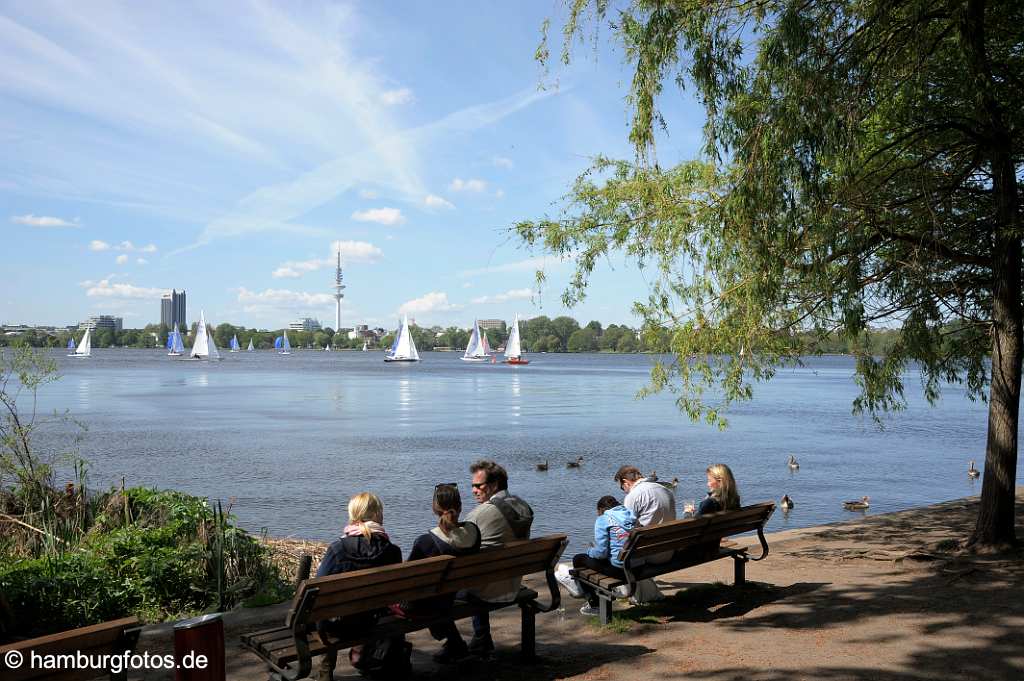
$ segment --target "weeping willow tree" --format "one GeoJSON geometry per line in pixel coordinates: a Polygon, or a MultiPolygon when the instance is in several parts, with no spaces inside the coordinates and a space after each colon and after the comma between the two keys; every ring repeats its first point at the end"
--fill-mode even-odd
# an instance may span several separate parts
{"type": "MultiPolygon", "coordinates": [[[[594,267],[610,252],[624,252],[658,274],[647,300],[635,304],[649,333],[669,331],[674,360],[655,367],[649,390],[671,389],[690,417],[721,424],[723,406],[752,396],[752,386],[837,335],[862,348],[872,325],[900,328],[896,341],[882,356],[856,352],[857,412],[877,416],[904,407],[906,369],[919,366],[926,399],[936,401],[945,382],[963,383],[970,397],[989,402],[986,462],[979,516],[969,543],[979,548],[1014,544],[1014,504],[1022,349],[1021,242],[1024,4],[1017,2],[902,0],[662,0],[573,0],[563,30],[562,61],[569,63],[579,42],[611,35],[634,72],[628,95],[634,160],[600,158],[571,187],[561,215],[519,223],[515,229],[526,243],[574,259],[576,271],[562,297],[570,305],[582,300],[594,267]],[[671,132],[658,107],[682,88],[691,88],[706,111],[703,150],[699,159],[658,161],[656,139],[671,132]]],[[[550,64],[547,30],[537,57],[550,64]]]]}

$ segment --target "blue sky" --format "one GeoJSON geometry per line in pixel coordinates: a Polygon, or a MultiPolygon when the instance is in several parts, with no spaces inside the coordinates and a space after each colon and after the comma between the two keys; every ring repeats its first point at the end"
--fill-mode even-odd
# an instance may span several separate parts
{"type": "MultiPolygon", "coordinates": [[[[557,214],[570,181],[599,153],[628,158],[626,88],[631,74],[604,40],[579,47],[571,67],[554,67],[546,79],[533,58],[544,17],[551,17],[555,37],[564,11],[560,3],[323,3],[319,2],[79,3],[12,0],[0,6],[0,194],[6,277],[0,297],[0,322],[66,325],[94,314],[119,314],[130,328],[159,321],[159,295],[172,287],[187,289],[190,320],[203,308],[208,319],[273,329],[307,314],[333,326],[333,247],[340,243],[347,286],[342,323],[391,327],[403,311],[422,324],[469,326],[474,318],[564,314],[559,295],[572,266],[523,249],[506,230],[518,220],[557,214]],[[534,270],[543,263],[550,281],[539,296],[534,289],[534,270]]],[[[594,278],[589,298],[568,313],[584,322],[632,323],[631,302],[646,295],[644,272],[613,258],[594,278]]],[[[696,155],[704,115],[686,94],[669,93],[671,133],[658,150],[662,164],[696,155]]]]}

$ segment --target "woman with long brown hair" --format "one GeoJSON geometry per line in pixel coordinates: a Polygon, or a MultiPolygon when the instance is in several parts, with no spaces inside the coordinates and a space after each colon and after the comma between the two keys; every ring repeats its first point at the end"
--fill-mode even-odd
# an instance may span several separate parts
{"type": "MultiPolygon", "coordinates": [[[[437,526],[416,539],[408,557],[409,561],[441,555],[464,555],[477,552],[480,548],[481,536],[479,529],[474,523],[466,521],[460,523],[459,518],[462,508],[461,496],[456,483],[443,483],[435,486],[431,508],[438,519],[437,526]]],[[[434,655],[434,660],[443,664],[452,663],[468,655],[468,647],[452,620],[429,628],[436,641],[444,640],[443,649],[434,655]]],[[[451,595],[421,600],[409,605],[411,612],[439,614],[451,609],[455,596],[451,595]]]]}

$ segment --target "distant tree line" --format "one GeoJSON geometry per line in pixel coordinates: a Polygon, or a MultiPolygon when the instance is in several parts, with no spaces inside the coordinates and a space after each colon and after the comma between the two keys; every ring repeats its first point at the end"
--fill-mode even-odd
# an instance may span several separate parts
{"type": "MultiPolygon", "coordinates": [[[[611,324],[605,328],[599,321],[591,321],[585,327],[569,316],[550,318],[544,315],[520,321],[521,342],[526,352],[578,353],[584,352],[634,353],[639,352],[667,352],[671,342],[669,331],[662,329],[639,330],[625,325],[611,324]]],[[[118,332],[108,329],[95,329],[92,336],[92,346],[100,348],[118,347],[141,348],[165,347],[170,329],[158,324],[152,324],[140,329],[124,329],[118,332]]],[[[817,345],[826,354],[851,354],[859,349],[877,355],[887,352],[899,335],[898,329],[874,329],[854,343],[836,334],[817,345]]],[[[262,330],[222,323],[209,325],[219,348],[229,348],[231,337],[236,336],[242,349],[246,348],[250,339],[257,350],[273,349],[275,339],[284,334],[284,329],[262,330]]],[[[410,329],[418,350],[440,349],[463,350],[468,344],[472,331],[456,327],[423,327],[412,325],[410,329]]],[[[350,339],[346,333],[339,334],[329,327],[316,332],[288,330],[289,340],[293,347],[321,349],[330,344],[333,349],[362,349],[364,338],[350,339]]],[[[72,336],[79,343],[83,332],[60,331],[53,333],[31,330],[11,336],[0,335],[0,346],[65,347],[72,336]]],[[[509,328],[503,324],[501,328],[484,330],[493,351],[503,347],[508,340],[509,328]]],[[[370,349],[389,348],[394,339],[394,332],[384,335],[378,343],[372,338],[366,340],[370,349]]],[[[195,322],[183,342],[189,347],[197,326],[195,322]]]]}

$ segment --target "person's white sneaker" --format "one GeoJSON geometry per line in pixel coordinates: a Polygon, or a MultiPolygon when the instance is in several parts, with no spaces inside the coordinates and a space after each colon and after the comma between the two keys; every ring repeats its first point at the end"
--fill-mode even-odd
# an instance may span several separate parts
{"type": "Polygon", "coordinates": [[[628,596],[629,590],[628,585],[623,585],[616,587],[613,591],[613,593],[620,598],[624,598],[628,596]]]}
{"type": "Polygon", "coordinates": [[[587,616],[600,616],[600,611],[599,607],[588,605],[590,604],[584,604],[580,609],[580,614],[587,616]]]}

